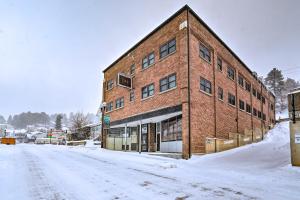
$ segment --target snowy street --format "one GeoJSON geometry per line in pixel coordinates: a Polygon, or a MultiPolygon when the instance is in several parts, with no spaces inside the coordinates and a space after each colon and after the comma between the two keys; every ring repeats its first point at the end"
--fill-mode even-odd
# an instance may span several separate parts
{"type": "Polygon", "coordinates": [[[262,142],[220,153],[201,156],[194,156],[189,160],[180,160],[144,154],[120,152],[104,150],[97,147],[74,147],[47,145],[19,144],[15,146],[0,145],[0,192],[2,200],[25,199],[34,199],[60,200],[64,199],[77,200],[114,199],[273,199],[299,199],[300,193],[300,169],[290,166],[289,131],[287,122],[279,125],[269,133],[268,137],[262,142]]]}

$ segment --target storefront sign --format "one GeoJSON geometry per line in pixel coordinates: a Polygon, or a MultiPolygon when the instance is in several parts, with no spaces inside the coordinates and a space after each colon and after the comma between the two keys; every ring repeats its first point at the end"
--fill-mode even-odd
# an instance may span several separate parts
{"type": "Polygon", "coordinates": [[[119,73],[118,76],[118,85],[131,89],[132,87],[132,81],[131,77],[126,76],[123,74],[119,73]]]}
{"type": "Polygon", "coordinates": [[[106,115],[105,114],[103,119],[104,125],[104,127],[109,127],[110,123],[110,116],[106,115]]]}

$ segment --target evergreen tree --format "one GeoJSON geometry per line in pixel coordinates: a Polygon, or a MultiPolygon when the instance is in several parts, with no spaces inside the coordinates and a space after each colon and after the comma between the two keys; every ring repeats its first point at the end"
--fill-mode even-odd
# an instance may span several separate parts
{"type": "Polygon", "coordinates": [[[6,122],[5,118],[1,115],[0,116],[0,124],[5,124],[6,122]]]}
{"type": "Polygon", "coordinates": [[[61,114],[58,114],[56,117],[55,125],[55,129],[57,130],[61,130],[62,128],[62,118],[63,118],[61,114]]]}
{"type": "Polygon", "coordinates": [[[281,110],[284,109],[284,98],[283,94],[285,87],[284,77],[283,76],[281,70],[274,68],[268,73],[268,74],[264,81],[266,86],[274,93],[276,100],[276,107],[279,111],[283,111],[281,110]]]}
{"type": "Polygon", "coordinates": [[[7,121],[8,124],[12,125],[12,121],[13,119],[11,115],[9,115],[9,117],[7,121]]]}

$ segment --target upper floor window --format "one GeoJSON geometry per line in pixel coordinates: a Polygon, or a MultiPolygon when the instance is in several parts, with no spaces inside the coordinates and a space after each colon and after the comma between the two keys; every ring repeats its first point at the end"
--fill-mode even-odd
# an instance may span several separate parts
{"type": "Polygon", "coordinates": [[[142,88],[142,99],[149,97],[154,95],[154,84],[152,84],[154,83],[150,84],[142,88]]]}
{"type": "Polygon", "coordinates": [[[135,64],[132,64],[130,67],[130,73],[131,75],[135,74],[135,64]]]}
{"type": "Polygon", "coordinates": [[[258,111],[258,118],[262,119],[260,118],[262,118],[262,114],[261,111],[258,111]]]}
{"type": "Polygon", "coordinates": [[[142,69],[144,69],[148,67],[153,64],[155,59],[154,52],[153,52],[148,55],[144,57],[142,64],[142,69]]]}
{"type": "Polygon", "coordinates": [[[160,58],[163,58],[168,55],[176,51],[176,40],[175,38],[171,40],[164,44],[160,47],[160,58]]]}
{"type": "Polygon", "coordinates": [[[113,102],[109,102],[108,104],[107,102],[106,111],[109,112],[107,111],[112,111],[113,109],[113,102]]]}
{"type": "Polygon", "coordinates": [[[241,110],[245,110],[245,105],[244,101],[240,100],[239,101],[239,107],[241,110]]]}
{"type": "Polygon", "coordinates": [[[176,87],[176,74],[172,74],[160,80],[160,92],[162,92],[170,89],[176,87]]]}
{"type": "Polygon", "coordinates": [[[199,47],[200,53],[200,57],[209,62],[211,62],[211,53],[209,49],[201,43],[200,44],[200,49],[199,47]]]}
{"type": "Polygon", "coordinates": [[[228,103],[235,106],[236,104],[236,100],[234,95],[230,93],[228,93],[228,103]]]}
{"type": "Polygon", "coordinates": [[[261,93],[257,92],[257,99],[260,100],[261,100],[261,93]]]}
{"type": "Polygon", "coordinates": [[[228,66],[227,71],[227,75],[230,79],[235,80],[235,71],[232,67],[228,66]]]}
{"type": "Polygon", "coordinates": [[[246,104],[246,111],[247,113],[251,113],[251,106],[248,104],[246,104]]]}
{"type": "Polygon", "coordinates": [[[253,96],[255,96],[256,98],[257,93],[256,89],[253,88],[252,90],[253,96]]]}
{"type": "Polygon", "coordinates": [[[256,116],[257,116],[257,109],[255,108],[253,108],[253,115],[256,116]]]}
{"type": "Polygon", "coordinates": [[[222,64],[222,59],[218,57],[217,60],[217,66],[218,70],[222,71],[223,69],[223,64],[222,66],[223,62],[222,64]]]}
{"type": "Polygon", "coordinates": [[[207,93],[211,94],[212,92],[211,82],[201,77],[200,78],[200,90],[201,90],[207,93]]]}
{"type": "Polygon", "coordinates": [[[116,105],[115,103],[116,109],[119,108],[125,107],[124,106],[124,97],[120,97],[122,98],[118,98],[116,101],[116,105]]]}
{"type": "Polygon", "coordinates": [[[113,79],[109,80],[107,82],[107,90],[109,90],[113,88],[114,83],[113,79]]]}
{"type": "Polygon", "coordinates": [[[135,97],[135,95],[134,90],[131,90],[130,93],[130,97],[129,98],[130,102],[134,101],[135,97]]]}
{"type": "Polygon", "coordinates": [[[223,95],[223,89],[220,87],[218,87],[218,98],[221,100],[223,100],[224,96],[223,95]]]}
{"type": "Polygon", "coordinates": [[[240,74],[238,77],[238,82],[241,87],[244,87],[244,79],[240,74]]]}
{"type": "Polygon", "coordinates": [[[251,84],[246,81],[245,82],[245,89],[249,92],[251,92],[251,84]]]}
{"type": "Polygon", "coordinates": [[[265,98],[266,97],[262,96],[262,103],[265,104],[265,98]]]}
{"type": "Polygon", "coordinates": [[[273,104],[271,104],[271,110],[275,109],[274,108],[273,104]]]}
{"type": "Polygon", "coordinates": [[[266,114],[263,113],[262,116],[262,118],[265,122],[266,118],[266,114]]]}

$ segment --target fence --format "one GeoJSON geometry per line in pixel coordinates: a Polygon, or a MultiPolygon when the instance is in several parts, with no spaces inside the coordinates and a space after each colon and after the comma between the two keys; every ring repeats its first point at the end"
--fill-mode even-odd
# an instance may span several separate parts
{"type": "Polygon", "coordinates": [[[265,129],[262,130],[258,128],[254,130],[250,130],[246,129],[244,133],[244,134],[233,133],[229,133],[229,135],[228,139],[212,138],[206,138],[205,149],[206,149],[206,153],[212,153],[219,152],[231,149],[245,145],[250,144],[254,142],[258,142],[262,140],[264,135],[266,134],[268,129],[263,128],[265,129]]]}

